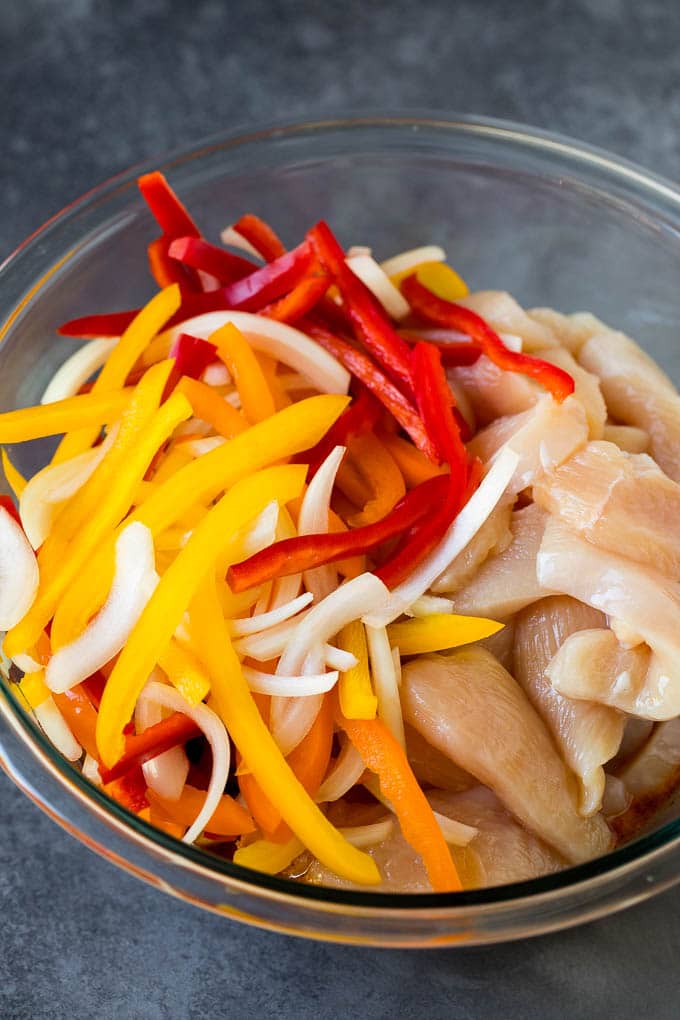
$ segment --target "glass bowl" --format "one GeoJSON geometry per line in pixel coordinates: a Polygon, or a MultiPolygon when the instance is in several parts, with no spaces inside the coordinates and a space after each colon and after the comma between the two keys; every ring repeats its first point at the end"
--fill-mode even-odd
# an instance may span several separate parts
{"type": "MultiPolygon", "coordinates": [[[[586,309],[637,338],[677,381],[680,377],[680,287],[680,189],[607,153],[543,132],[480,118],[374,117],[272,127],[218,137],[152,165],[165,171],[209,237],[215,240],[221,227],[249,209],[267,217],[291,244],[316,218],[327,218],[345,243],[370,244],[381,257],[425,243],[439,243],[474,289],[506,289],[525,306],[548,305],[566,312],[586,309]]],[[[9,693],[5,676],[0,676],[0,763],[23,791],[69,832],[113,862],[162,889],[220,914],[272,929],[329,940],[387,946],[430,946],[493,942],[566,927],[617,910],[680,880],[680,820],[672,809],[639,839],[597,860],[541,879],[459,894],[394,895],[315,888],[245,870],[164,835],[110,801],[55,752],[33,720],[9,693]]],[[[0,303],[4,324],[0,329],[0,406],[3,410],[36,402],[57,365],[74,349],[74,342],[54,336],[59,322],[84,313],[134,307],[151,294],[144,249],[156,230],[139,196],[134,180],[148,165],[120,175],[75,202],[25,242],[0,268],[0,303]]],[[[9,449],[20,470],[33,472],[45,459],[44,442],[9,449]]]]}

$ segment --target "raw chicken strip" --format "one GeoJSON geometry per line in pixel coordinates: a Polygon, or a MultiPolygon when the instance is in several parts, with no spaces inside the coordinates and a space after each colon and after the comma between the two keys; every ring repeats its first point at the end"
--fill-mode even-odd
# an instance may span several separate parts
{"type": "Polygon", "coordinates": [[[614,425],[609,423],[604,426],[603,440],[616,444],[621,450],[635,454],[646,453],[649,449],[651,439],[645,430],[631,426],[614,425]]]}
{"type": "Polygon", "coordinates": [[[541,600],[518,615],[515,628],[514,661],[513,674],[546,724],[567,763],[581,781],[580,811],[585,817],[600,810],[605,784],[605,775],[602,766],[616,754],[622,740],[625,718],[621,713],[606,706],[586,701],[577,701],[563,696],[554,689],[545,673],[546,667],[567,637],[580,630],[604,626],[605,620],[601,613],[569,597],[559,596],[541,600]]]}
{"type": "Polygon", "coordinates": [[[567,594],[607,614],[613,630],[582,631],[569,637],[547,668],[551,683],[565,696],[598,701],[643,718],[665,720],[680,714],[680,586],[662,575],[586,542],[552,517],[547,524],[537,559],[537,574],[540,583],[553,590],[567,594]],[[619,645],[616,636],[629,638],[631,643],[645,641],[652,653],[648,662],[648,650],[643,644],[628,649],[619,645]],[[584,662],[590,664],[587,671],[583,671],[584,662]]]}
{"type": "Polygon", "coordinates": [[[663,473],[651,458],[644,454],[627,454],[610,442],[592,442],[557,468],[537,479],[533,491],[535,501],[593,544],[633,559],[680,582],[680,486],[663,473]]]}
{"type": "Polygon", "coordinates": [[[532,308],[527,313],[532,320],[550,330],[561,346],[576,355],[585,342],[593,335],[609,329],[606,325],[590,313],[578,313],[568,316],[549,308],[532,308]]]}
{"type": "Polygon", "coordinates": [[[498,333],[511,333],[522,338],[524,352],[533,353],[540,349],[558,346],[558,341],[549,325],[541,323],[531,317],[508,292],[501,291],[480,291],[468,295],[457,302],[476,312],[498,333]]]}
{"type": "Polygon", "coordinates": [[[476,642],[476,646],[484,649],[492,654],[508,672],[512,673],[513,669],[515,625],[515,616],[505,620],[505,626],[499,631],[489,637],[476,642]]]}
{"type": "Polygon", "coordinates": [[[469,423],[469,411],[472,410],[477,426],[484,426],[501,416],[517,414],[533,406],[543,394],[543,390],[527,376],[502,370],[493,363],[486,355],[482,355],[473,365],[453,368],[447,370],[447,377],[453,391],[460,396],[461,389],[467,402],[467,413],[463,404],[463,413],[469,423]]]}
{"type": "Polygon", "coordinates": [[[473,578],[480,566],[490,555],[503,551],[513,539],[510,526],[512,507],[515,497],[502,497],[496,507],[468,544],[431,586],[433,591],[451,593],[457,591],[473,578]]]}
{"type": "Polygon", "coordinates": [[[532,504],[512,514],[511,527],[513,538],[509,546],[501,553],[488,558],[470,582],[452,597],[454,612],[503,620],[549,593],[540,583],[536,571],[536,558],[541,544],[548,515],[537,505],[532,504]]]}
{"type": "Polygon", "coordinates": [[[405,730],[407,756],[416,777],[422,783],[429,784],[439,789],[455,792],[459,792],[475,785],[476,781],[473,777],[458,766],[449,758],[433,746],[413,727],[406,725],[405,730]]]}
{"type": "Polygon", "coordinates": [[[507,491],[511,493],[517,493],[533,484],[542,473],[557,467],[588,441],[588,427],[583,406],[573,397],[568,397],[561,405],[548,396],[544,396],[533,408],[521,414],[499,419],[478,433],[468,445],[471,456],[477,456],[486,464],[505,444],[518,454],[520,459],[507,491]]]}
{"type": "Polygon", "coordinates": [[[652,455],[662,469],[674,480],[680,482],[680,460],[677,455],[680,444],[680,397],[669,378],[635,343],[623,334],[609,331],[591,337],[583,346],[579,355],[579,363],[600,378],[602,389],[610,414],[620,422],[644,429],[650,437],[652,455]]]}
{"type": "Polygon", "coordinates": [[[542,721],[517,683],[489,652],[471,647],[446,656],[427,655],[411,661],[404,667],[401,692],[404,716],[432,744],[494,791],[509,811],[525,826],[556,849],[571,862],[585,861],[607,851],[611,844],[611,835],[602,817],[583,818],[579,813],[577,784],[560,757],[542,721]]]}
{"type": "Polygon", "coordinates": [[[583,406],[586,416],[589,432],[589,438],[595,440],[602,438],[607,417],[607,408],[600,387],[599,381],[596,376],[582,368],[567,349],[560,347],[538,352],[538,356],[544,360],[563,369],[573,378],[575,385],[574,396],[583,406]]]}
{"type": "Polygon", "coordinates": [[[614,827],[621,838],[626,838],[638,830],[640,826],[658,810],[680,784],[680,717],[657,725],[650,738],[640,751],[618,774],[632,798],[632,802],[627,810],[613,821],[614,827]]]}

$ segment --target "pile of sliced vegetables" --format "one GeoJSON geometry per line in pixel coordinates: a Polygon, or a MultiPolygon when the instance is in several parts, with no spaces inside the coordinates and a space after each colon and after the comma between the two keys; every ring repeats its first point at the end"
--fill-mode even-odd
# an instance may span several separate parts
{"type": "Polygon", "coordinates": [[[3,451],[4,469],[20,509],[6,499],[0,510],[0,618],[6,655],[23,675],[14,689],[58,748],[111,796],[145,820],[185,842],[201,841],[245,866],[276,874],[306,851],[341,877],[369,886],[381,878],[368,849],[396,824],[421,856],[434,891],[461,889],[448,844],[468,840],[475,831],[435,816],[408,763],[399,695],[401,658],[481,640],[501,628],[493,621],[453,615],[450,601],[428,595],[431,584],[480,529],[506,490],[518,460],[508,449],[484,470],[467,452],[465,423],[447,381],[445,366],[471,364],[483,353],[498,366],[533,377],[561,402],[574,388],[563,370],[510,348],[480,317],[455,302],[468,291],[437,246],[416,249],[379,264],[367,248],[345,252],[326,223],[320,222],[290,251],[257,216],[244,216],[221,234],[225,248],[208,242],[160,173],[142,176],[139,186],[161,232],[148,248],[149,265],[159,290],[144,308],[71,320],[58,332],[85,341],[54,375],[40,405],[0,414],[0,444],[62,436],[48,465],[26,482],[3,451]],[[338,829],[328,820],[328,805],[341,799],[384,804],[382,821],[338,829]]]}

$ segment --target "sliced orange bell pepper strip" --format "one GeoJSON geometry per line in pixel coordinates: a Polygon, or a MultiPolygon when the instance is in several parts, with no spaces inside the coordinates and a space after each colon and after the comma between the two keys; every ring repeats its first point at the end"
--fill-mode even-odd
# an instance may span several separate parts
{"type": "MultiPolygon", "coordinates": [[[[213,835],[232,837],[256,831],[252,817],[242,806],[229,795],[224,795],[206,826],[206,831],[213,835]]],[[[169,818],[185,827],[189,827],[198,815],[205,800],[205,791],[186,784],[178,800],[171,800],[160,796],[152,790],[147,791],[147,798],[151,806],[160,808],[169,818]]]]}
{"type": "Polygon", "coordinates": [[[439,474],[447,473],[448,469],[447,465],[439,466],[435,464],[410,442],[397,435],[390,433],[381,433],[380,438],[383,444],[399,468],[408,486],[413,487],[439,474]]]}
{"type": "Polygon", "coordinates": [[[404,837],[422,858],[434,892],[460,891],[462,886],[449,849],[428,802],[416,779],[403,749],[381,719],[348,719],[338,710],[336,720],[345,731],[369,769],[379,777],[381,792],[392,804],[400,824],[404,837]]]}
{"type": "Polygon", "coordinates": [[[24,408],[0,414],[0,443],[23,442],[59,434],[71,429],[94,428],[97,435],[102,425],[111,424],[119,418],[130,402],[132,390],[128,388],[111,393],[88,393],[47,404],[24,408]]]}
{"type": "Polygon", "coordinates": [[[260,422],[275,414],[276,408],[264,374],[252,348],[241,332],[230,322],[210,335],[209,341],[217,347],[218,355],[227,367],[236,385],[241,401],[242,410],[250,423],[260,422]]]}
{"type": "Polygon", "coordinates": [[[211,678],[212,693],[217,709],[245,763],[266,796],[276,803],[284,820],[302,843],[324,864],[340,875],[361,884],[377,884],[380,880],[378,869],[370,856],[355,848],[331,825],[299,781],[282,755],[255,704],[230,640],[226,624],[218,604],[213,579],[205,582],[190,612],[204,638],[197,641],[211,678]]]}
{"type": "Polygon", "coordinates": [[[123,751],[123,730],[133,711],[137,700],[150,673],[170,641],[197,589],[229,542],[233,534],[251,520],[275,497],[284,503],[298,495],[304,483],[307,468],[303,465],[288,465],[268,469],[248,476],[232,487],[205,516],[164,574],[131,633],[121,653],[105,688],[100,708],[97,729],[97,742],[103,762],[109,767],[118,760],[123,751]]]}
{"type": "Polygon", "coordinates": [[[406,489],[403,476],[398,466],[386,448],[375,435],[368,433],[356,437],[351,440],[349,448],[351,460],[365,478],[372,491],[372,498],[365,503],[362,511],[352,516],[348,522],[353,526],[361,526],[373,523],[385,517],[405,494],[406,489]]]}
{"type": "Polygon", "coordinates": [[[73,688],[61,694],[53,694],[54,700],[61,713],[78,743],[94,758],[98,760],[98,754],[95,736],[97,716],[97,712],[84,687],[80,684],[76,684],[73,688]]]}
{"type": "Polygon", "coordinates": [[[260,352],[256,352],[255,355],[263,373],[268,388],[273,398],[275,407],[277,411],[289,406],[293,402],[286,391],[283,387],[277,375],[277,364],[276,360],[260,352]]]}
{"type": "Polygon", "coordinates": [[[248,429],[248,424],[240,412],[215,392],[213,387],[184,375],[176,389],[184,394],[191,404],[195,416],[211,425],[218,434],[226,438],[230,438],[248,429]]]}

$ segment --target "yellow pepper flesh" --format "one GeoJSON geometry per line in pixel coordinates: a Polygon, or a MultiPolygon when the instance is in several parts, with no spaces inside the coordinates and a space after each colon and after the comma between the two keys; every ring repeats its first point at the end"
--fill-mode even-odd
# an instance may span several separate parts
{"type": "Polygon", "coordinates": [[[298,838],[294,837],[287,842],[282,844],[273,843],[265,839],[259,839],[250,844],[235,851],[232,861],[237,865],[272,875],[278,874],[287,868],[304,850],[304,846],[298,838]]]}
{"type": "Polygon", "coordinates": [[[14,495],[18,500],[26,486],[27,481],[12,463],[6,450],[2,447],[1,455],[2,465],[6,479],[14,495]]]}
{"type": "Polygon", "coordinates": [[[195,706],[204,700],[210,692],[210,681],[200,662],[190,649],[173,637],[159,657],[159,664],[173,685],[190,705],[195,706]]]}
{"type": "Polygon", "coordinates": [[[411,655],[444,650],[477,641],[493,635],[503,628],[504,624],[489,619],[447,614],[435,613],[428,616],[390,625],[387,629],[391,646],[398,646],[401,655],[411,655]]]}
{"type": "Polygon", "coordinates": [[[133,389],[127,388],[113,393],[91,393],[74,396],[48,404],[18,409],[0,414],[0,444],[24,442],[59,434],[73,428],[93,427],[98,435],[101,425],[110,424],[120,417],[130,401],[133,389]]]}
{"type": "Polygon", "coordinates": [[[340,648],[354,655],[358,661],[356,666],[340,675],[339,684],[339,699],[343,715],[349,719],[374,719],[377,711],[377,698],[373,692],[369,670],[367,642],[363,624],[357,620],[346,625],[339,634],[337,642],[340,648]]]}

